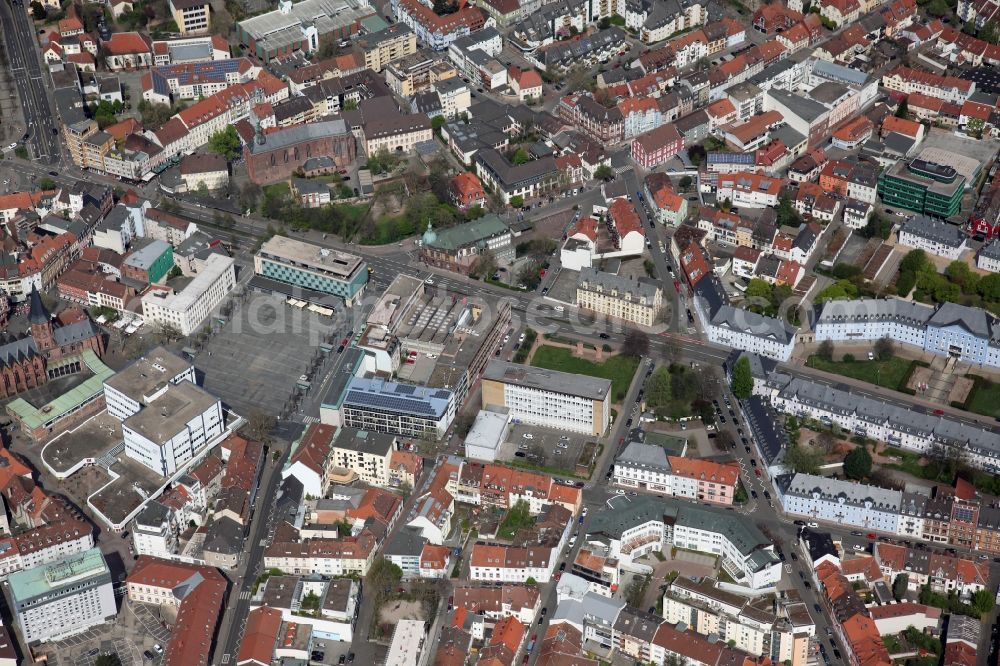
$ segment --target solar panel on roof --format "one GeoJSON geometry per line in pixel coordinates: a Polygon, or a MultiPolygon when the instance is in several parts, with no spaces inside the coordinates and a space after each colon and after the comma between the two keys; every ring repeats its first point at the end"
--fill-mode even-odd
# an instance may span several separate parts
{"type": "Polygon", "coordinates": [[[415,387],[411,385],[405,385],[401,384],[396,386],[396,392],[408,395],[414,395],[415,387]]]}

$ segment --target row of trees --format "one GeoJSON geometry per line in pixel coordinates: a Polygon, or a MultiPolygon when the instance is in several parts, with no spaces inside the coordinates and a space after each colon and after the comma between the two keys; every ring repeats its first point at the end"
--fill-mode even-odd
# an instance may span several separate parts
{"type": "Polygon", "coordinates": [[[914,287],[918,290],[915,295],[918,300],[931,300],[935,302],[955,302],[962,301],[970,305],[978,305],[980,300],[989,303],[1000,303],[1000,274],[993,273],[983,276],[973,272],[965,262],[956,260],[948,265],[943,274],[937,272],[937,268],[927,257],[923,250],[911,250],[902,261],[896,284],[897,292],[901,295],[909,294],[914,287]]]}

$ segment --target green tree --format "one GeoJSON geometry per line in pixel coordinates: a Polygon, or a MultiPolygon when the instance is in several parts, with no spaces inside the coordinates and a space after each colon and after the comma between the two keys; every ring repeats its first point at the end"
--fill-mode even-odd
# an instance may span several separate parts
{"type": "Polygon", "coordinates": [[[892,585],[892,593],[894,598],[897,602],[902,601],[908,588],[908,574],[902,573],[896,576],[892,585]]]}
{"type": "Polygon", "coordinates": [[[971,602],[972,608],[982,616],[992,611],[995,604],[995,599],[990,590],[984,589],[976,592],[972,595],[971,602]]]}
{"type": "Polygon", "coordinates": [[[15,148],[14,153],[17,158],[27,160],[29,157],[29,152],[26,146],[20,145],[15,148]]]}
{"type": "Polygon", "coordinates": [[[908,103],[907,98],[903,98],[899,103],[896,110],[895,115],[896,117],[905,119],[908,118],[909,113],[908,110],[908,103]]]}
{"type": "Polygon", "coordinates": [[[37,185],[39,189],[44,191],[56,189],[56,185],[52,178],[45,177],[38,180],[37,185]]]}
{"type": "Polygon", "coordinates": [[[649,339],[646,333],[638,329],[630,328],[626,332],[621,351],[623,355],[633,357],[640,357],[648,354],[649,348],[649,339]]]}
{"type": "Polygon", "coordinates": [[[819,346],[817,350],[817,355],[821,358],[828,361],[832,361],[835,350],[833,342],[829,339],[823,341],[819,346]]]}
{"type": "Polygon", "coordinates": [[[445,117],[442,115],[436,115],[432,120],[432,128],[435,133],[440,133],[440,129],[445,125],[446,121],[445,117]]]}
{"type": "Polygon", "coordinates": [[[512,160],[513,164],[517,165],[521,165],[525,164],[531,160],[530,156],[528,152],[523,148],[518,148],[514,155],[512,160]]]}
{"type": "Polygon", "coordinates": [[[778,224],[787,226],[798,227],[804,222],[799,213],[795,209],[788,194],[785,194],[780,197],[776,211],[778,224]]]}
{"type": "Polygon", "coordinates": [[[686,191],[692,185],[693,181],[690,176],[685,175],[679,179],[678,186],[682,191],[686,191]]]}
{"type": "Polygon", "coordinates": [[[987,21],[979,31],[977,37],[990,44],[997,44],[1000,40],[1000,28],[995,21],[987,21]]]}
{"type": "Polygon", "coordinates": [[[978,293],[986,300],[995,302],[1000,300],[1000,273],[990,273],[980,279],[977,289],[978,293]]]}
{"type": "Polygon", "coordinates": [[[844,459],[843,469],[846,477],[853,480],[860,480],[865,478],[871,473],[872,465],[872,457],[865,446],[858,446],[847,454],[844,459]]]}
{"type": "Polygon", "coordinates": [[[760,278],[753,278],[747,283],[746,296],[748,298],[758,298],[770,300],[771,292],[771,286],[764,280],[760,278]]]}
{"type": "Polygon", "coordinates": [[[30,4],[31,11],[33,20],[40,21],[47,19],[47,12],[43,5],[37,0],[33,0],[30,4]]]}
{"type": "Polygon", "coordinates": [[[594,175],[595,179],[602,180],[610,180],[614,178],[615,174],[611,167],[607,165],[600,165],[595,171],[594,175]]]}
{"type": "Polygon", "coordinates": [[[516,195],[510,199],[510,206],[516,209],[523,207],[524,203],[523,197],[520,195],[516,195]]]}
{"type": "Polygon", "coordinates": [[[229,125],[225,129],[215,133],[209,137],[208,148],[210,152],[223,156],[227,161],[231,161],[240,154],[242,148],[242,144],[238,133],[233,125],[229,125]]]}
{"type": "Polygon", "coordinates": [[[726,197],[721,204],[720,207],[721,210],[726,213],[730,212],[732,208],[732,202],[730,198],[726,197]]]}
{"type": "Polygon", "coordinates": [[[823,461],[822,453],[817,450],[805,447],[798,443],[793,443],[786,449],[784,459],[784,464],[794,472],[808,474],[817,474],[823,461]]]}
{"type": "Polygon", "coordinates": [[[750,365],[749,360],[746,356],[742,356],[734,365],[731,378],[731,390],[734,396],[742,400],[747,399],[752,395],[754,382],[750,365]]]}
{"type": "Polygon", "coordinates": [[[894,353],[894,344],[891,339],[885,336],[876,341],[874,347],[874,355],[880,360],[887,360],[893,357],[894,353]]]}

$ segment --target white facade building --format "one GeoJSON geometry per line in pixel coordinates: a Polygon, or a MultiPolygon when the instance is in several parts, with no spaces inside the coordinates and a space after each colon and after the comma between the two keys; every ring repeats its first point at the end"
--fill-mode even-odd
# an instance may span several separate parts
{"type": "Polygon", "coordinates": [[[143,314],[147,322],[172,327],[185,337],[195,332],[231,291],[236,285],[235,262],[231,257],[213,254],[205,261],[203,270],[179,293],[170,293],[157,290],[149,292],[142,300],[143,314]]]}
{"type": "Polygon", "coordinates": [[[93,548],[84,553],[70,556],[60,561],[12,574],[9,579],[12,610],[25,642],[30,645],[71,636],[113,619],[118,614],[110,571],[100,550],[93,548]]]}
{"type": "Polygon", "coordinates": [[[103,383],[108,413],[118,421],[123,421],[135,414],[165,392],[168,385],[188,381],[195,384],[194,365],[158,346],[103,383]]]}

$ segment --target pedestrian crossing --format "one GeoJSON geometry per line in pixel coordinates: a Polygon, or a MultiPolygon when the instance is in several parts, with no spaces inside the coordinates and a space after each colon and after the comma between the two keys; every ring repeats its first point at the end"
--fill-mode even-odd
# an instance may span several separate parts
{"type": "Polygon", "coordinates": [[[303,417],[303,421],[305,424],[316,423],[320,421],[319,417],[309,415],[303,417]]]}
{"type": "Polygon", "coordinates": [[[252,595],[251,590],[247,589],[242,591],[241,590],[239,597],[240,600],[248,600],[250,599],[252,595]]]}

